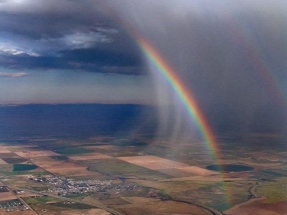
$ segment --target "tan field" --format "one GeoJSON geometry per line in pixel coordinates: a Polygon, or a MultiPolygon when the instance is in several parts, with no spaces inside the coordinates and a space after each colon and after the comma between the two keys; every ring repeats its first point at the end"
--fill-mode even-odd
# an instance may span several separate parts
{"type": "Polygon", "coordinates": [[[0,157],[0,164],[7,164],[7,162],[6,162],[2,159],[0,157]]]}
{"type": "Polygon", "coordinates": [[[24,158],[39,157],[52,156],[56,156],[60,155],[52,151],[46,150],[36,150],[34,151],[19,151],[13,152],[16,154],[24,158]]]}
{"type": "Polygon", "coordinates": [[[51,173],[60,175],[65,176],[97,176],[98,174],[99,173],[89,171],[84,167],[68,167],[68,168],[64,166],[65,167],[59,168],[46,168],[46,172],[47,171],[51,173]]]}
{"type": "Polygon", "coordinates": [[[154,170],[164,169],[171,168],[178,168],[189,167],[189,165],[182,163],[154,156],[133,156],[129,157],[118,157],[118,159],[120,159],[130,163],[148,168],[154,170]]]}
{"type": "Polygon", "coordinates": [[[3,149],[6,149],[10,151],[22,151],[27,149],[27,147],[37,147],[36,145],[32,144],[26,144],[28,145],[24,144],[26,145],[15,145],[3,146],[3,149]]]}
{"type": "Polygon", "coordinates": [[[87,168],[73,163],[65,162],[52,162],[44,164],[40,164],[40,166],[39,163],[35,162],[35,164],[46,170],[48,172],[55,174],[70,176],[73,175],[81,176],[86,175],[94,175],[94,173],[92,172],[87,171],[87,168]]]}
{"type": "Polygon", "coordinates": [[[89,154],[76,155],[68,157],[73,160],[86,160],[101,159],[111,158],[112,157],[101,153],[87,153],[89,154]]]}
{"type": "MultiPolygon", "coordinates": [[[[192,174],[201,175],[209,175],[218,174],[218,173],[213,171],[207,170],[203,168],[195,166],[190,166],[186,164],[162,158],[154,156],[133,156],[129,157],[118,157],[118,159],[123,160],[130,163],[144,167],[153,170],[169,174],[164,170],[171,170],[173,169],[192,174]]],[[[170,171],[172,176],[174,176],[174,174],[170,171]]]]}
{"type": "Polygon", "coordinates": [[[0,192],[0,201],[4,201],[8,200],[17,199],[17,198],[13,193],[9,192],[0,192]]]}
{"type": "Polygon", "coordinates": [[[0,153],[11,153],[11,151],[6,147],[8,146],[1,146],[0,144],[0,153]]]}
{"type": "Polygon", "coordinates": [[[48,157],[39,157],[34,159],[33,158],[33,163],[36,165],[53,174],[57,174],[67,176],[96,176],[101,174],[94,172],[92,172],[87,170],[87,167],[78,165],[78,164],[72,162],[62,161],[57,161],[48,157]]]}

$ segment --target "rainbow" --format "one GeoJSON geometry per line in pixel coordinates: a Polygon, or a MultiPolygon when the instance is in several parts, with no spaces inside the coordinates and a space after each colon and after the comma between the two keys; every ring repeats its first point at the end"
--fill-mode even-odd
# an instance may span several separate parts
{"type": "MultiPolygon", "coordinates": [[[[136,32],[129,28],[125,28],[135,40],[138,43],[139,47],[147,59],[156,67],[157,71],[167,82],[179,98],[186,110],[195,123],[203,139],[214,162],[220,166],[222,163],[221,151],[214,134],[211,128],[192,93],[187,88],[179,77],[174,69],[161,55],[157,50],[150,42],[140,35],[135,33],[136,32]]],[[[287,106],[284,96],[278,87],[280,85],[277,81],[276,77],[270,73],[268,66],[260,56],[258,47],[250,41],[248,39],[247,35],[244,35],[244,30],[239,23],[237,23],[232,14],[228,14],[230,19],[230,28],[233,28],[235,37],[231,35],[234,43],[243,46],[245,53],[253,64],[255,70],[266,85],[266,90],[276,103],[282,105],[287,106]]],[[[224,182],[225,175],[222,173],[220,174],[222,187],[225,193],[225,202],[229,208],[232,204],[234,194],[228,184],[224,182]]]]}
{"type": "Polygon", "coordinates": [[[277,79],[270,71],[266,62],[261,58],[259,49],[256,45],[256,44],[250,41],[247,34],[245,36],[245,31],[246,31],[242,25],[237,21],[233,19],[231,14],[229,14],[230,23],[228,23],[231,30],[232,28],[235,33],[233,34],[237,36],[230,36],[233,40],[234,44],[238,44],[243,47],[244,53],[249,59],[253,66],[255,71],[259,76],[265,85],[265,89],[268,94],[269,94],[271,99],[277,104],[282,106],[285,107],[287,106],[286,100],[284,96],[284,94],[280,88],[280,84],[277,79]]]}
{"type": "MultiPolygon", "coordinates": [[[[180,99],[187,111],[190,116],[194,121],[200,133],[203,138],[205,143],[214,162],[220,166],[221,162],[220,149],[216,141],[216,139],[210,126],[205,118],[196,101],[194,97],[191,93],[185,86],[177,75],[175,70],[169,64],[149,42],[142,37],[136,35],[136,39],[142,51],[151,63],[156,67],[158,71],[166,80],[180,99]]],[[[225,197],[225,202],[229,208],[231,205],[232,195],[231,191],[224,182],[224,173],[220,174],[222,187],[226,194],[225,197]]]]}
{"type": "Polygon", "coordinates": [[[152,62],[156,67],[158,71],[166,80],[180,99],[187,111],[190,116],[194,121],[199,131],[205,142],[210,153],[213,158],[213,160],[219,164],[220,158],[220,150],[215,137],[211,128],[204,116],[197,103],[194,97],[185,86],[178,76],[173,68],[172,68],[149,42],[143,38],[137,35],[136,39],[139,44],[141,49],[144,53],[150,62],[152,62]]]}
{"type": "Polygon", "coordinates": [[[123,28],[135,41],[138,45],[140,49],[150,62],[156,67],[158,71],[166,80],[172,88],[182,102],[188,113],[195,123],[203,139],[214,162],[220,166],[222,158],[221,158],[219,145],[217,144],[215,136],[212,130],[203,113],[200,109],[193,94],[187,89],[176,73],[176,72],[172,67],[160,54],[152,45],[150,42],[143,37],[134,29],[127,25],[125,23],[121,18],[122,17],[117,16],[115,20],[120,23],[123,28]]]}

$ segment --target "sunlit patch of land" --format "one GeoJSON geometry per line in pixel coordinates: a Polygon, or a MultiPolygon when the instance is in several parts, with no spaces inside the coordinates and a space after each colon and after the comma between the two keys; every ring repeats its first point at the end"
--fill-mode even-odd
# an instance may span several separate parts
{"type": "Polygon", "coordinates": [[[111,158],[112,157],[101,153],[98,153],[94,152],[96,153],[82,154],[77,156],[77,155],[72,156],[68,157],[73,160],[86,160],[101,159],[111,158]]]}
{"type": "Polygon", "coordinates": [[[182,163],[154,156],[132,156],[130,157],[118,157],[118,159],[123,160],[130,163],[161,172],[173,176],[177,176],[177,174],[182,174],[179,172],[182,172],[188,174],[204,175],[208,175],[219,174],[216,172],[212,171],[202,168],[196,166],[192,166],[182,163]]]}

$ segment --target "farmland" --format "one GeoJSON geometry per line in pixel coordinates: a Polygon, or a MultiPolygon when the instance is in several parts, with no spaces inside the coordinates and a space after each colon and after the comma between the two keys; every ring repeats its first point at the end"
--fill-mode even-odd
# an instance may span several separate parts
{"type": "Polygon", "coordinates": [[[171,212],[175,214],[209,214],[208,210],[226,211],[227,214],[247,214],[261,206],[263,215],[269,207],[277,207],[282,215],[283,205],[286,201],[287,189],[285,183],[287,177],[285,158],[286,152],[280,152],[280,156],[275,158],[271,150],[269,157],[261,151],[251,153],[248,149],[238,155],[226,147],[228,154],[224,162],[226,166],[224,172],[220,172],[216,165],[208,169],[208,166],[214,164],[198,159],[207,156],[198,143],[188,144],[181,144],[181,156],[170,156],[174,146],[162,146],[162,143],[154,144],[148,147],[142,144],[138,147],[133,144],[115,144],[116,140],[111,137],[105,140],[104,144],[96,138],[94,144],[90,139],[88,145],[85,141],[67,140],[54,140],[50,145],[44,145],[42,141],[27,145],[19,143],[10,144],[2,143],[0,157],[3,161],[1,165],[0,176],[3,186],[7,186],[11,190],[22,190],[23,193],[0,192],[0,197],[3,201],[16,199],[22,196],[24,201],[31,208],[24,212],[33,211],[38,214],[43,214],[48,211],[52,214],[78,213],[83,212],[88,213],[92,211],[99,214],[111,214],[105,209],[107,205],[121,214],[159,214],[171,212]],[[257,183],[261,184],[255,189],[256,194],[251,194],[249,189],[257,183]],[[258,157],[266,157],[266,159],[258,159],[258,157]],[[236,171],[229,169],[235,167],[236,171]]]}

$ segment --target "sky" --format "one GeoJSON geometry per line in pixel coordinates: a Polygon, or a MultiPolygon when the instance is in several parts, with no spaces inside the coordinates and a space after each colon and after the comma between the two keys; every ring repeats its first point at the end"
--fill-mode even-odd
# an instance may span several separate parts
{"type": "Polygon", "coordinates": [[[150,104],[154,103],[153,92],[153,83],[152,78],[145,75],[141,75],[144,68],[142,57],[133,40],[123,30],[116,28],[117,24],[109,17],[105,16],[96,6],[96,2],[84,1],[70,1],[64,0],[59,3],[59,1],[13,0],[11,1],[0,1],[0,104],[52,103],[129,103],[150,104]]]}
{"type": "Polygon", "coordinates": [[[259,2],[255,0],[221,0],[217,1],[207,0],[147,0],[143,1],[125,0],[118,1],[108,0],[103,1],[77,0],[0,0],[0,104],[55,103],[120,103],[166,105],[176,106],[173,111],[179,110],[180,102],[176,95],[166,81],[148,60],[134,35],[140,35],[148,41],[174,69],[184,84],[195,97],[199,105],[210,119],[222,118],[231,127],[233,120],[245,124],[261,122],[262,116],[267,116],[266,120],[274,119],[274,124],[285,114],[287,94],[287,60],[287,3],[283,0],[263,0],[259,2]]]}

